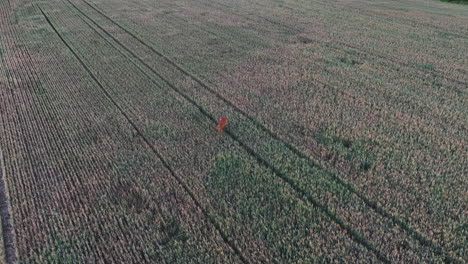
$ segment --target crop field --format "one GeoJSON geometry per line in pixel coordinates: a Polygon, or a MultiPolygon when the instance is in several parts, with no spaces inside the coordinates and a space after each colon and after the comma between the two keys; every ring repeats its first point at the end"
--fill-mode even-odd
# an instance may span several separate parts
{"type": "Polygon", "coordinates": [[[434,0],[193,0],[0,0],[0,263],[394,263],[468,263],[468,6],[434,0]],[[217,119],[224,115],[229,122],[222,132],[216,131],[217,119]]]}

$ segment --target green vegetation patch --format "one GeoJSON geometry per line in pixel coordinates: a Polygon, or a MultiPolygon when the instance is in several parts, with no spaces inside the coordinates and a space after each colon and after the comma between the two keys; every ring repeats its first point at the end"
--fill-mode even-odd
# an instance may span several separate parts
{"type": "Polygon", "coordinates": [[[129,213],[141,213],[151,209],[150,201],[142,194],[143,188],[135,181],[140,179],[133,179],[134,175],[145,168],[150,164],[154,164],[154,160],[143,153],[129,153],[124,155],[115,163],[114,168],[116,172],[116,176],[111,183],[108,191],[110,196],[109,198],[111,202],[129,213]]]}
{"type": "Polygon", "coordinates": [[[323,145],[327,147],[330,151],[334,152],[348,160],[353,160],[359,162],[359,170],[367,171],[372,168],[373,161],[375,157],[374,153],[368,149],[368,144],[375,144],[377,143],[372,141],[366,140],[354,140],[346,138],[336,135],[333,131],[333,129],[322,126],[315,135],[315,139],[318,143],[323,145]]]}
{"type": "MultiPolygon", "coordinates": [[[[82,233],[82,234],[66,237],[62,235],[56,234],[52,234],[49,239],[48,246],[41,254],[42,261],[38,262],[31,261],[33,263],[56,263],[71,264],[84,261],[79,253],[78,248],[83,248],[87,242],[86,242],[89,238],[89,233],[82,233]]],[[[23,260],[18,263],[32,263],[28,260],[23,260]]]]}
{"type": "Polygon", "coordinates": [[[18,24],[19,20],[18,22],[18,18],[17,11],[13,11],[10,16],[9,21],[12,25],[14,25],[18,24]]]}
{"type": "Polygon", "coordinates": [[[454,230],[454,231],[457,235],[457,236],[461,238],[461,240],[457,241],[455,241],[455,244],[454,249],[458,251],[462,252],[468,248],[468,223],[464,222],[466,223],[460,223],[454,230]]]}
{"type": "Polygon", "coordinates": [[[313,40],[307,37],[303,36],[298,36],[297,38],[298,42],[304,44],[308,44],[313,43],[313,40]]]}
{"type": "Polygon", "coordinates": [[[40,86],[35,90],[36,95],[41,96],[45,96],[47,94],[47,90],[44,87],[40,86]]]}
{"type": "Polygon", "coordinates": [[[435,70],[436,68],[433,64],[427,63],[423,64],[419,64],[418,66],[424,68],[424,69],[435,70]]]}
{"type": "Polygon", "coordinates": [[[143,167],[144,163],[148,160],[147,156],[142,154],[140,155],[136,155],[132,154],[125,157],[123,157],[117,161],[115,167],[117,171],[118,175],[124,176],[131,172],[136,170],[139,168],[143,167]]]}
{"type": "Polygon", "coordinates": [[[123,208],[132,212],[138,213],[142,213],[143,211],[150,210],[150,206],[149,202],[146,198],[141,195],[141,190],[138,190],[135,185],[130,182],[121,180],[117,180],[111,187],[111,200],[114,204],[119,205],[123,208]]]}
{"type": "Polygon", "coordinates": [[[163,123],[155,121],[147,125],[144,132],[145,135],[157,140],[164,139],[169,139],[173,136],[173,132],[172,131],[168,126],[163,123]]]}
{"type": "MultiPolygon", "coordinates": [[[[191,239],[191,235],[186,230],[182,223],[177,219],[172,217],[164,221],[163,221],[158,224],[150,224],[146,227],[153,233],[156,233],[158,238],[154,241],[152,245],[145,250],[151,260],[157,263],[187,263],[188,260],[192,259],[197,259],[201,260],[203,256],[207,256],[207,252],[203,252],[203,247],[197,248],[187,242],[191,239]]],[[[151,219],[148,219],[147,223],[151,223],[151,219]]]]}
{"type": "Polygon", "coordinates": [[[207,189],[214,206],[218,207],[218,211],[221,218],[232,219],[224,224],[228,230],[235,229],[240,227],[253,236],[244,238],[259,247],[264,249],[265,254],[272,254],[275,259],[281,262],[294,260],[299,262],[314,263],[328,263],[332,261],[327,256],[310,256],[310,233],[326,232],[320,224],[323,220],[319,211],[297,199],[293,199],[285,186],[279,179],[272,177],[269,171],[261,167],[254,161],[235,152],[224,152],[217,155],[213,162],[213,168],[207,179],[207,189]]]}
{"type": "Polygon", "coordinates": [[[344,57],[335,57],[337,58],[332,58],[331,61],[328,62],[329,65],[339,67],[346,67],[353,66],[361,64],[360,62],[350,58],[344,57]]]}
{"type": "MultiPolygon", "coordinates": [[[[130,177],[120,177],[111,183],[109,191],[109,201],[115,206],[105,212],[108,213],[114,213],[118,219],[123,219],[128,226],[128,230],[133,230],[134,237],[145,237],[145,234],[151,234],[152,240],[144,240],[144,243],[137,243],[133,245],[140,249],[153,263],[188,263],[192,261],[195,263],[210,263],[212,255],[204,246],[198,247],[194,246],[197,242],[195,237],[184,224],[180,217],[177,206],[174,206],[174,212],[162,211],[161,206],[163,206],[154,195],[147,195],[150,193],[160,196],[160,193],[155,193],[137,183],[130,177]]],[[[143,162],[140,158],[135,159],[130,159],[129,163],[120,162],[121,172],[137,169],[138,164],[143,162]]],[[[101,205],[97,205],[96,208],[103,208],[106,200],[102,200],[101,205]]],[[[111,229],[103,233],[112,233],[111,229]]]]}

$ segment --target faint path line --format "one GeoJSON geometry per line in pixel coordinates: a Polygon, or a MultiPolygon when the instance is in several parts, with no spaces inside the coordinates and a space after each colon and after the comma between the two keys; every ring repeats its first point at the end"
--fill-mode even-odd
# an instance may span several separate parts
{"type": "Polygon", "coordinates": [[[250,263],[250,261],[243,255],[241,251],[228,237],[222,230],[220,226],[213,217],[210,216],[205,208],[201,204],[191,190],[186,184],[175,172],[169,165],[163,157],[144,135],[141,131],[128,115],[122,108],[112,97],[78,55],[64,39],[53,25],[47,16],[39,5],[36,5],[48,23],[64,44],[68,48],[97,85],[99,86],[106,96],[114,105],[126,119],[137,132],[144,141],[153,152],[161,161],[165,167],[169,170],[170,173],[184,189],[194,202],[198,208],[202,211],[204,215],[216,229],[226,244],[229,245],[234,252],[239,258],[243,263],[250,263]]]}
{"type": "MultiPolygon", "coordinates": [[[[308,160],[311,165],[325,170],[334,171],[327,166],[316,162],[292,144],[283,139],[240,108],[203,82],[199,78],[188,72],[169,58],[142,40],[137,36],[119,24],[92,5],[85,0],[81,0],[93,9],[133,37],[142,44],[164,59],[183,73],[194,80],[204,88],[252,122],[259,128],[274,139],[283,143],[288,149],[301,158],[308,160]]],[[[432,248],[436,254],[443,256],[445,262],[457,263],[461,263],[458,259],[454,258],[441,247],[428,238],[423,234],[413,228],[404,220],[392,214],[386,210],[376,202],[370,200],[351,185],[332,172],[330,172],[330,177],[338,183],[342,185],[349,191],[354,194],[364,202],[369,207],[382,216],[391,220],[396,225],[404,230],[421,244],[432,248]]],[[[179,93],[181,93],[178,89],[174,87],[163,77],[152,68],[145,63],[137,56],[135,57],[154,73],[179,93]]],[[[102,30],[134,56],[136,55],[118,41],[107,31],[102,30]]],[[[102,29],[97,23],[86,15],[69,0],[67,0],[82,14],[95,23],[102,29]]],[[[200,106],[190,98],[188,98],[190,102],[200,109],[200,106]]],[[[254,157],[262,159],[262,164],[269,164],[262,158],[257,155],[254,157]]],[[[256,153],[248,147],[248,152],[256,153]]],[[[235,136],[230,133],[227,133],[234,139],[235,136]]],[[[187,99],[188,95],[183,94],[182,96],[187,99]]],[[[246,147],[245,143],[236,140],[246,147]]],[[[203,108],[200,112],[206,112],[203,108]]],[[[209,117],[215,122],[215,118],[209,117]]]]}
{"type": "Polygon", "coordinates": [[[16,262],[17,258],[17,253],[14,244],[14,232],[12,224],[10,222],[10,213],[11,209],[8,201],[9,199],[9,195],[8,188],[6,182],[6,171],[4,161],[3,152],[0,147],[0,218],[2,230],[3,245],[5,257],[5,263],[12,264],[16,262]]]}

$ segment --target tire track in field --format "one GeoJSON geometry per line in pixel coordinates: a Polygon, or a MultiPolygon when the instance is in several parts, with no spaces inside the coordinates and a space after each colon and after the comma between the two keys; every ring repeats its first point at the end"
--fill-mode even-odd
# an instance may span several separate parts
{"type": "MultiPolygon", "coordinates": [[[[375,254],[379,260],[385,263],[390,263],[390,261],[384,256],[360,234],[351,227],[345,224],[343,220],[335,215],[330,209],[323,205],[314,198],[293,181],[263,158],[236,136],[233,133],[226,130],[225,133],[229,135],[234,141],[238,142],[241,147],[250,155],[255,158],[257,162],[271,171],[278,176],[298,193],[297,198],[306,203],[311,203],[316,207],[323,211],[330,219],[336,223],[348,233],[354,241],[362,245],[367,249],[375,254]]],[[[147,67],[160,78],[169,86],[186,100],[196,107],[200,112],[208,118],[216,125],[216,119],[212,116],[201,106],[170,83],[162,76],[151,68],[131,51],[129,50],[115,39],[114,40],[135,57],[139,61],[147,67]]],[[[154,84],[160,88],[163,88],[138,65],[134,62],[130,60],[132,64],[150,80],[154,84]]],[[[87,22],[83,20],[92,29],[107,42],[115,48],[115,47],[87,22]]],[[[122,53],[117,49],[123,56],[127,56],[122,53]]]]}
{"type": "MultiPolygon", "coordinates": [[[[126,233],[125,232],[121,233],[125,236],[126,233]]],[[[163,217],[164,219],[164,215],[162,215],[163,217]]],[[[82,66],[81,64],[80,66],[82,66]]],[[[119,227],[121,228],[123,227],[119,227]]],[[[124,229],[120,229],[122,230],[124,229]]],[[[42,11],[42,10],[41,9],[41,11],[42,11]]],[[[119,110],[120,110],[120,109],[119,108],[119,110]]],[[[131,122],[130,121],[130,123],[131,123],[131,122]]],[[[137,129],[137,131],[138,131],[138,130],[137,129]]],[[[130,240],[130,239],[129,238],[129,240],[130,240]]]]}
{"type": "MultiPolygon", "coordinates": [[[[310,40],[317,43],[320,45],[325,45],[330,48],[342,52],[346,48],[349,50],[353,50],[358,52],[367,59],[371,59],[372,57],[379,58],[377,63],[384,66],[388,65],[391,67],[397,67],[413,69],[417,72],[422,73],[431,74],[436,77],[450,81],[453,83],[464,86],[468,85],[468,83],[449,77],[435,69],[422,68],[409,63],[403,62],[384,53],[367,49],[361,48],[358,46],[338,40],[324,40],[312,39],[310,40]]],[[[253,22],[256,21],[247,15],[240,14],[229,10],[226,10],[231,6],[220,3],[215,4],[224,7],[224,9],[213,5],[213,4],[204,3],[209,7],[216,9],[225,13],[240,17],[253,22]]],[[[303,32],[294,27],[289,26],[282,23],[262,18],[264,17],[256,16],[272,25],[282,27],[284,30],[299,34],[303,32]]],[[[228,40],[223,34],[213,32],[204,28],[199,25],[193,24],[193,26],[203,31],[223,39],[228,40]]],[[[189,22],[180,17],[172,16],[178,19],[187,22],[183,25],[189,25],[189,22]]],[[[420,80],[425,82],[425,78],[421,75],[415,75],[420,80]]],[[[155,7],[146,4],[147,7],[155,7]]],[[[236,41],[230,41],[231,43],[236,41]]]]}
{"type": "MultiPolygon", "coordinates": [[[[331,42],[318,40],[319,39],[310,39],[312,41],[320,46],[324,45],[331,50],[334,50],[341,53],[348,49],[339,48],[331,42]]],[[[417,76],[413,76],[405,70],[398,72],[401,76],[419,81],[425,86],[431,86],[430,82],[423,79],[421,75],[417,76]]],[[[385,67],[389,67],[391,72],[397,72],[398,70],[397,66],[393,63],[389,62],[384,59],[379,59],[376,61],[376,65],[381,65],[385,67]]],[[[326,85],[331,88],[332,88],[340,94],[347,94],[337,87],[340,86],[333,86],[338,84],[333,85],[326,81],[321,81],[316,78],[315,83],[326,85]]],[[[369,54],[360,52],[356,50],[357,54],[352,56],[359,59],[363,59],[366,61],[372,60],[373,57],[369,54]]],[[[226,80],[230,80],[229,76],[223,74],[219,72],[215,71],[215,73],[219,75],[226,80]]],[[[212,87],[216,87],[216,84],[210,81],[211,80],[203,80],[212,87]]],[[[176,23],[181,26],[189,26],[190,24],[181,25],[177,21],[176,23]]],[[[455,86],[454,85],[452,89],[462,89],[460,88],[455,88],[460,86],[455,86]]],[[[453,83],[449,81],[449,87],[452,87],[453,83]]],[[[311,154],[317,157],[316,153],[309,149],[313,153],[311,154]]],[[[221,36],[223,36],[222,32],[217,33],[221,36]]],[[[350,51],[354,51],[354,48],[349,48],[350,51]]],[[[321,67],[319,64],[313,64],[316,66],[321,67]]],[[[153,6],[148,6],[154,8],[155,8],[154,4],[153,6]]],[[[434,79],[437,78],[438,77],[434,77],[434,79]]],[[[420,105],[418,101],[418,106],[420,105]]],[[[425,105],[423,103],[421,106],[425,105]]],[[[391,117],[394,119],[396,117],[391,117]]],[[[457,120],[456,118],[453,120],[457,120]]],[[[415,192],[410,192],[413,193],[415,192]]]]}
{"type": "MultiPolygon", "coordinates": [[[[116,46],[112,45],[109,47],[105,47],[108,48],[116,48],[114,47],[116,46]]],[[[62,26],[63,28],[63,23],[62,26]]],[[[157,83],[156,85],[158,85],[157,83]]],[[[297,195],[293,195],[295,196],[297,195]]],[[[294,197],[296,198],[298,197],[294,197]]],[[[346,230],[342,230],[344,231],[346,230]]],[[[345,233],[347,232],[343,232],[345,233]]],[[[52,16],[51,17],[52,19],[52,16]]],[[[88,23],[88,25],[89,25],[89,24],[88,23]]],[[[88,36],[89,36],[89,35],[88,34],[88,36]]],[[[127,58],[128,58],[128,57],[127,56],[127,58]]],[[[133,60],[133,59],[132,58],[132,60],[133,60]]],[[[196,110],[196,109],[195,108],[195,110],[196,110]]],[[[353,242],[354,242],[354,241],[353,240],[353,242]]]]}
{"type": "Polygon", "coordinates": [[[163,157],[153,145],[149,141],[144,135],[135,123],[130,118],[126,112],[122,108],[112,97],[78,55],[65,40],[60,34],[51,22],[48,17],[38,4],[38,8],[50,26],[65,45],[79,62],[83,68],[100,88],[106,96],[125,118],[137,132],[143,140],[152,151],[160,160],[164,166],[183,188],[190,197],[194,202],[198,208],[202,211],[204,215],[217,230],[223,239],[226,244],[228,244],[235,253],[243,263],[250,263],[250,262],[227,236],[222,230],[219,224],[210,216],[206,210],[196,198],[192,191],[190,189],[180,177],[176,175],[174,171],[163,157]]]}
{"type": "MultiPolygon", "coordinates": [[[[29,66],[21,62],[21,59],[17,60],[10,60],[10,67],[26,69],[25,71],[13,72],[8,72],[9,80],[17,80],[10,84],[20,94],[10,96],[8,104],[13,105],[12,109],[17,114],[16,119],[12,122],[11,121],[4,124],[6,126],[12,128],[12,123],[24,124],[30,123],[27,116],[23,116],[24,107],[33,105],[31,98],[25,95],[28,93],[27,88],[36,87],[33,83],[34,78],[31,76],[33,72],[29,66]]],[[[17,135],[27,142],[42,142],[34,131],[39,128],[33,125],[33,126],[26,128],[20,125],[19,128],[9,130],[17,132],[17,135]]],[[[25,152],[24,159],[35,160],[32,153],[34,152],[30,145],[28,143],[24,144],[25,152]]],[[[24,169],[25,173],[31,175],[35,175],[41,172],[40,169],[33,166],[31,170],[24,169]]],[[[15,43],[21,43],[14,41],[19,41],[16,30],[12,29],[10,36],[7,36],[15,43]]],[[[30,55],[22,47],[19,52],[21,58],[30,55]]],[[[43,120],[39,118],[38,122],[43,123],[43,120]]],[[[22,210],[19,211],[20,215],[24,213],[22,210]]],[[[18,151],[14,149],[12,154],[16,154],[14,151],[18,151]]],[[[10,165],[11,169],[14,165],[10,165]]],[[[11,134],[9,139],[11,141],[11,134]]]]}
{"type": "MultiPolygon", "coordinates": [[[[351,238],[364,246],[369,250],[374,252],[379,259],[384,262],[390,262],[382,254],[375,249],[375,247],[368,242],[361,235],[348,225],[346,225],[342,219],[338,217],[328,208],[320,203],[296,183],[285,175],[264,159],[232,133],[225,131],[229,136],[236,141],[252,156],[261,164],[273,172],[289,185],[302,196],[302,197],[297,197],[305,202],[309,202],[321,210],[336,223],[350,234],[351,238]],[[303,197],[307,199],[305,201],[303,197]]],[[[144,62],[135,54],[97,24],[85,14],[82,14],[92,21],[102,30],[112,38],[128,52],[130,53],[150,70],[169,85],[174,90],[193,105],[214,123],[217,121],[192,99],[175,87],[166,79],[144,62]]],[[[130,60],[131,62],[157,86],[160,86],[152,80],[152,77],[147,74],[140,67],[130,60]]],[[[89,26],[99,35],[105,39],[109,44],[115,48],[115,46],[106,39],[89,24],[88,22],[84,21],[89,26]]]]}
{"type": "MultiPolygon", "coordinates": [[[[197,77],[187,71],[163,54],[151,46],[103,13],[85,0],[82,1],[124,31],[183,73],[189,77],[218,98],[257,126],[261,130],[266,133],[274,139],[280,141],[291,151],[299,157],[309,161],[311,165],[326,170],[331,170],[317,163],[290,143],[282,139],[275,133],[266,127],[206,84],[197,77]]],[[[403,220],[393,215],[380,206],[375,202],[368,199],[348,183],[343,180],[334,173],[330,174],[334,181],[341,185],[360,199],[368,206],[383,217],[389,219],[396,225],[404,230],[422,245],[431,247],[437,254],[445,258],[446,262],[452,262],[456,263],[459,262],[440,247],[413,228],[403,220]]],[[[333,215],[337,220],[337,225],[341,222],[344,226],[339,225],[349,232],[352,231],[350,234],[356,241],[364,246],[369,246],[369,250],[375,253],[376,249],[367,242],[363,242],[359,234],[355,231],[348,227],[327,208],[320,204],[304,190],[260,156],[237,137],[226,130],[227,134],[236,141],[261,164],[270,169],[299,193],[305,197],[313,204],[324,210],[325,213],[333,215]]],[[[197,108],[206,116],[214,122],[217,120],[208,113],[192,99],[175,87],[166,79],[144,62],[133,52],[127,48],[82,11],[78,8],[69,0],[66,0],[72,5],[83,15],[89,19],[121,46],[136,58],[151,71],[164,81],[173,89],[197,108]]],[[[379,253],[375,255],[382,257],[380,260],[385,262],[386,258],[379,253]]]]}
{"type": "MultiPolygon", "coordinates": [[[[33,104],[30,102],[27,103],[32,105],[31,106],[32,109],[35,109],[37,107],[41,107],[45,104],[46,106],[48,103],[39,104],[40,106],[35,105],[36,106],[32,106],[33,104]]],[[[57,140],[50,140],[52,139],[48,137],[49,133],[46,133],[46,138],[45,142],[54,142],[57,140]],[[46,139],[48,138],[49,140],[46,139]]],[[[20,71],[23,72],[31,72],[34,76],[35,71],[30,68],[29,68],[25,71],[20,71]]],[[[30,116],[36,116],[36,120],[38,116],[41,121],[40,115],[41,117],[40,113],[35,113],[30,116]]],[[[77,170],[77,167],[66,170],[69,172],[72,172],[77,170]]],[[[30,98],[26,95],[30,94],[28,93],[29,94],[24,94],[21,96],[18,97],[20,98],[30,98]]],[[[46,122],[46,125],[50,125],[51,124],[55,125],[56,122],[46,122]]],[[[60,195],[60,200],[65,201],[67,200],[63,198],[64,197],[60,195]]],[[[122,232],[123,236],[125,237],[128,232],[122,232]]],[[[121,225],[118,225],[120,229],[120,230],[124,230],[121,225]]],[[[88,247],[88,252],[92,252],[96,253],[97,252],[95,251],[91,251],[88,247]]],[[[31,84],[30,84],[33,89],[35,86],[31,84]]],[[[17,103],[17,105],[21,105],[23,103],[21,102],[22,103],[17,103]]],[[[62,230],[64,230],[66,229],[63,229],[63,225],[61,225],[62,230]]],[[[111,261],[116,262],[115,258],[111,261]]],[[[12,102],[13,105],[16,105],[16,103],[12,102]]],[[[27,122],[18,122],[21,123],[29,123],[27,122]]],[[[44,130],[40,127],[39,125],[39,129],[42,130],[44,130]]],[[[76,162],[73,162],[72,165],[76,164],[76,162]]],[[[106,259],[101,256],[100,258],[102,259],[106,259]]],[[[25,64],[27,65],[30,64],[29,62],[25,64]]],[[[67,144],[65,145],[69,147],[69,144],[67,144]]],[[[93,168],[99,168],[99,166],[95,167],[93,168]]],[[[107,259],[113,259],[109,257],[108,257],[107,259]]],[[[66,154],[64,158],[68,157],[67,156],[66,154]]],[[[26,87],[30,87],[28,84],[26,87]]],[[[17,122],[11,122],[12,124],[17,122]]],[[[78,167],[78,170],[82,169],[78,167]]],[[[80,178],[81,177],[78,177],[78,181],[80,178]]],[[[113,106],[110,107],[114,109],[116,108],[111,107],[113,106]]],[[[59,137],[54,137],[57,138],[61,138],[59,137]]],[[[127,240],[130,240],[128,237],[127,240]]],[[[98,254],[100,252],[98,251],[97,251],[98,254]]],[[[26,53],[28,53],[27,51],[26,49],[26,53]]],[[[80,67],[78,64],[78,68],[80,67]]],[[[30,92],[29,90],[28,88],[28,92],[30,92]]],[[[45,146],[47,147],[47,143],[45,146]]],[[[84,167],[88,167],[90,166],[86,166],[84,167]]],[[[102,230],[99,232],[103,232],[102,230]]],[[[67,119],[64,120],[68,121],[67,119]]],[[[66,174],[65,172],[62,173],[66,174]]],[[[72,76],[74,76],[73,73],[72,76]]],[[[59,99],[58,99],[59,101],[61,100],[59,99]]],[[[104,133],[106,131],[105,129],[104,133]]],[[[81,138],[82,137],[78,138],[81,139],[81,138]]],[[[55,183],[54,181],[53,185],[55,183]]],[[[82,185],[81,182],[80,185],[82,185]]],[[[70,191],[70,189],[67,190],[70,191]]],[[[118,249],[114,250],[117,251],[117,250],[118,249]]],[[[62,111],[57,111],[60,112],[62,111]]],[[[47,130],[50,131],[52,130],[47,130]]],[[[128,254],[130,253],[125,253],[128,254]]]]}
{"type": "MultiPolygon", "coordinates": [[[[16,75],[20,80],[24,80],[25,84],[24,87],[28,88],[27,93],[18,95],[17,102],[12,98],[11,103],[13,106],[22,105],[26,106],[31,110],[26,110],[34,116],[33,120],[27,118],[22,115],[23,111],[15,107],[16,111],[20,116],[18,124],[37,123],[39,129],[54,127],[52,129],[48,129],[48,131],[58,131],[57,127],[57,123],[63,124],[60,122],[44,122],[43,118],[41,118],[40,111],[47,112],[44,108],[44,103],[38,103],[37,100],[31,99],[29,92],[36,91],[43,88],[41,84],[37,85],[31,80],[38,80],[35,70],[31,68],[32,60],[28,50],[23,48],[21,54],[27,62],[25,63],[21,63],[21,68],[25,69],[25,71],[21,71],[16,75]],[[20,73],[26,74],[27,76],[20,75],[20,73]],[[29,100],[24,99],[29,97],[29,100]]],[[[29,132],[37,129],[23,131],[21,124],[20,127],[21,132],[19,134],[23,136],[26,143],[24,143],[27,149],[26,153],[34,153],[33,149],[29,148],[30,142],[41,142],[42,145],[47,154],[53,153],[50,146],[43,142],[56,143],[56,138],[62,138],[55,133],[45,133],[45,137],[38,137],[36,133],[32,132],[34,136],[33,140],[29,132]]],[[[65,175],[81,169],[90,167],[79,164],[75,160],[72,167],[66,166],[65,168],[61,173],[65,175]]],[[[54,182],[46,178],[44,179],[45,183],[41,183],[42,187],[55,185],[58,182],[56,178],[54,182]]],[[[69,144],[64,145],[61,140],[57,148],[67,150],[65,153],[71,153],[69,144]]],[[[36,171],[36,167],[33,166],[32,172],[26,172],[32,175],[40,174],[45,171],[36,171]]],[[[32,160],[38,160],[36,157],[28,155],[27,159],[32,160]]],[[[80,177],[75,177],[79,181],[78,185],[84,185],[80,177]]],[[[21,40],[14,33],[13,35],[20,44],[21,40]]],[[[70,191],[70,186],[68,180],[66,186],[68,191],[70,191]]],[[[60,200],[66,201],[60,192],[60,200]]],[[[38,168],[42,168],[45,166],[42,162],[38,168]]],[[[77,141],[83,142],[81,136],[77,141]]],[[[96,169],[100,166],[90,166],[96,169]]],[[[90,171],[86,169],[86,174],[90,171]]],[[[52,231],[54,228],[49,227],[52,231]]],[[[74,200],[70,202],[74,204],[74,200]]],[[[59,227],[63,228],[63,224],[59,227]]],[[[25,215],[22,211],[21,214],[25,215]]],[[[52,116],[53,118],[57,116],[52,116]]]]}
{"type": "MultiPolygon", "coordinates": [[[[330,49],[342,54],[347,50],[352,51],[356,51],[356,54],[351,56],[359,60],[363,59],[369,62],[376,58],[380,58],[374,63],[389,68],[391,72],[397,72],[402,76],[419,81],[424,85],[431,86],[432,84],[420,75],[415,77],[406,71],[399,71],[399,69],[395,62],[389,61],[382,57],[374,57],[370,54],[361,51],[354,46],[347,49],[339,48],[330,41],[315,39],[311,39],[309,40],[319,45],[330,49]]],[[[241,44],[235,40],[228,40],[227,34],[223,34],[223,32],[214,32],[205,28],[204,26],[197,23],[194,24],[183,18],[173,15],[172,14],[171,19],[180,21],[174,22],[183,27],[193,27],[224,40],[224,44],[237,50],[241,50],[243,44],[241,44]],[[230,45],[235,42],[234,46],[230,45]]],[[[144,6],[148,9],[157,8],[162,5],[151,5],[147,2],[144,2],[144,6]]],[[[340,92],[341,90],[330,84],[319,80],[315,80],[317,83],[326,84],[330,87],[340,92]]],[[[227,80],[231,80],[228,77],[219,72],[215,71],[215,72],[227,80]]],[[[175,6],[175,10],[186,8],[185,6],[175,6]]],[[[211,86],[217,86],[208,80],[204,80],[211,86]]],[[[206,4],[210,7],[216,9],[216,7],[206,4]]],[[[222,11],[227,13],[224,9],[217,9],[222,11]]],[[[249,17],[241,16],[246,19],[249,20],[249,17]]],[[[316,66],[322,68],[322,66],[317,64],[316,66]]],[[[416,70],[421,68],[415,67],[416,70]]],[[[233,14],[231,11],[229,14],[233,14]]],[[[235,13],[234,16],[238,16],[235,13]]],[[[408,67],[412,67],[409,64],[408,67]]]]}
{"type": "MultiPolygon", "coordinates": [[[[227,131],[223,131],[230,136],[235,141],[250,155],[261,165],[268,169],[290,186],[294,190],[296,191],[296,198],[299,199],[307,204],[311,204],[322,211],[323,213],[344,230],[348,233],[352,240],[360,244],[370,251],[374,253],[379,260],[385,263],[390,263],[390,260],[380,252],[358,232],[348,225],[325,205],[322,204],[314,198],[296,183],[272,165],[231,132],[227,131]]],[[[103,31],[108,35],[135,58],[166,83],[172,89],[182,97],[197,108],[200,112],[215,124],[217,123],[216,118],[210,115],[205,109],[192,99],[177,88],[165,78],[140,59],[137,55],[122,44],[90,18],[83,14],[85,16],[99,27],[103,31]]],[[[133,60],[129,60],[132,64],[152,82],[157,87],[162,88],[159,84],[138,65],[133,60]]],[[[83,21],[108,43],[124,56],[129,58],[119,50],[103,36],[90,25],[87,21],[83,20],[83,21]]]]}

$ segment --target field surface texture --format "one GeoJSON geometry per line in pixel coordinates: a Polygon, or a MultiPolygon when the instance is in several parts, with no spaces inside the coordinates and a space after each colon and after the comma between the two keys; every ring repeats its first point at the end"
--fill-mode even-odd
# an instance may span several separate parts
{"type": "Polygon", "coordinates": [[[0,0],[0,263],[418,263],[466,263],[468,259],[468,6],[428,0],[195,0],[0,0]],[[218,117],[226,115],[228,122],[222,133],[215,129],[218,117]]]}

